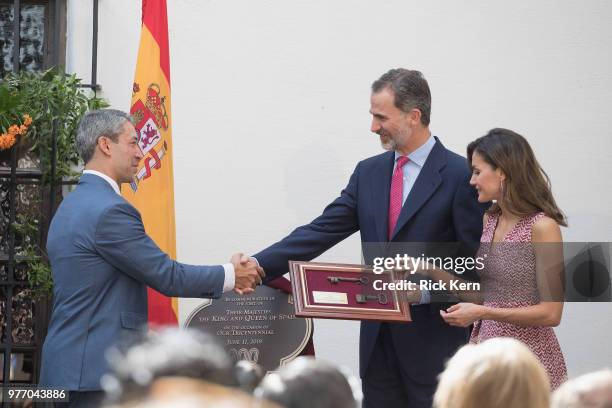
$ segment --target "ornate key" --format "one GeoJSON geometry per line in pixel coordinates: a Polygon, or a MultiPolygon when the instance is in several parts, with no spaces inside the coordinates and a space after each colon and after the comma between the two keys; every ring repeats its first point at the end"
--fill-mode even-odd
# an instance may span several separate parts
{"type": "Polygon", "coordinates": [[[386,294],[382,293],[377,294],[379,295],[371,295],[357,294],[356,297],[356,301],[361,304],[368,303],[369,300],[373,300],[378,301],[379,304],[383,304],[383,305],[388,303],[388,300],[386,294]]]}
{"type": "Polygon", "coordinates": [[[360,284],[365,285],[369,283],[369,281],[366,277],[354,278],[338,277],[332,276],[328,276],[327,279],[333,284],[337,284],[341,282],[351,282],[360,284]]]}

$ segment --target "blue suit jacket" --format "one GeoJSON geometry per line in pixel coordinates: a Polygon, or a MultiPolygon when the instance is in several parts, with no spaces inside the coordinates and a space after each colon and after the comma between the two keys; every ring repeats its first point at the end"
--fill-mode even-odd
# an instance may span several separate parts
{"type": "MultiPolygon", "coordinates": [[[[387,152],[362,161],[358,164],[347,185],[338,198],[328,205],[320,216],[307,225],[299,227],[282,240],[254,255],[266,272],[268,279],[287,272],[289,260],[309,261],[355,232],[360,230],[362,243],[388,243],[388,215],[390,184],[394,163],[394,152],[387,152]]],[[[475,191],[469,184],[470,172],[465,158],[447,150],[436,137],[436,142],[402,208],[391,242],[461,242],[472,243],[479,242],[482,228],[482,219],[485,207],[477,202],[475,191]]],[[[446,324],[439,315],[440,304],[412,306],[413,322],[406,324],[389,324],[398,360],[404,370],[419,382],[435,384],[437,374],[442,371],[444,362],[459,346],[468,340],[468,329],[452,327],[446,324]]],[[[378,335],[380,322],[362,322],[360,336],[360,372],[363,377],[378,335]]],[[[371,263],[372,253],[365,254],[366,262],[371,263]]]]}
{"type": "Polygon", "coordinates": [[[223,293],[224,271],[222,266],[195,266],[183,264],[170,259],[146,234],[139,212],[122,197],[118,195],[104,179],[95,175],[83,174],[75,190],[61,203],[52,221],[48,236],[47,248],[54,281],[53,309],[48,333],[43,348],[40,384],[46,386],[59,387],[70,390],[100,390],[100,377],[108,370],[104,355],[107,348],[123,338],[135,334],[147,324],[147,285],[168,296],[195,297],[218,297],[223,293]]]}

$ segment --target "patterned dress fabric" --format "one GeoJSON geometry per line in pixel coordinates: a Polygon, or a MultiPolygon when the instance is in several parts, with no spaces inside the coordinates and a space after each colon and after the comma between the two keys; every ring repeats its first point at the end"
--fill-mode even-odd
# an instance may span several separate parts
{"type": "MultiPolygon", "coordinates": [[[[490,214],[482,234],[479,255],[485,257],[485,267],[479,272],[484,295],[483,305],[496,308],[514,308],[534,305],[540,302],[536,281],[536,262],[534,250],[531,244],[531,233],[533,224],[545,215],[541,212],[521,219],[505,236],[502,242],[493,242],[494,233],[498,223],[499,214],[490,214]]],[[[478,343],[490,338],[499,337],[512,337],[524,343],[539,359],[548,372],[552,389],[555,389],[567,379],[567,372],[565,362],[553,328],[536,326],[522,327],[510,323],[487,320],[475,322],[469,343],[478,343]]]]}

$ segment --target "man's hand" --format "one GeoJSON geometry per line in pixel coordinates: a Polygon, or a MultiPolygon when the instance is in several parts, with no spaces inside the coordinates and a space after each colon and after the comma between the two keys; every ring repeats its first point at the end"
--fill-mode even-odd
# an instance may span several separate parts
{"type": "Polygon", "coordinates": [[[241,295],[249,294],[254,292],[256,286],[260,284],[265,276],[263,269],[253,260],[252,260],[247,256],[241,253],[236,253],[231,258],[230,262],[233,264],[235,273],[235,284],[234,291],[241,295]]]}

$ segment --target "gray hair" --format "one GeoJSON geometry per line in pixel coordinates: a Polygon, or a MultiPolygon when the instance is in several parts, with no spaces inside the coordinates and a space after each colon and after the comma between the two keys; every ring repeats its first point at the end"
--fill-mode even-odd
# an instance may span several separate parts
{"type": "Polygon", "coordinates": [[[117,142],[126,121],[133,123],[133,120],[130,115],[119,110],[111,109],[103,109],[99,110],[93,110],[86,113],[82,118],[77,128],[76,141],[76,149],[86,165],[92,159],[98,140],[101,136],[109,137],[113,142],[117,142]]]}
{"type": "Polygon", "coordinates": [[[385,89],[389,89],[393,91],[394,95],[394,105],[404,112],[408,112],[416,107],[421,113],[421,123],[426,126],[430,124],[431,108],[431,93],[427,82],[422,73],[418,71],[401,68],[397,68],[388,71],[372,84],[372,92],[377,93],[385,89]]]}
{"type": "Polygon", "coordinates": [[[553,393],[551,407],[556,408],[601,408],[612,407],[612,370],[608,369],[604,369],[599,371],[586,374],[566,382],[553,393]]]}
{"type": "Polygon", "coordinates": [[[339,369],[323,361],[314,359],[310,357],[299,357],[286,365],[281,367],[277,372],[269,373],[255,390],[254,395],[259,400],[263,399],[277,403],[286,408],[354,408],[359,405],[354,390],[351,386],[349,378],[339,369]]]}

